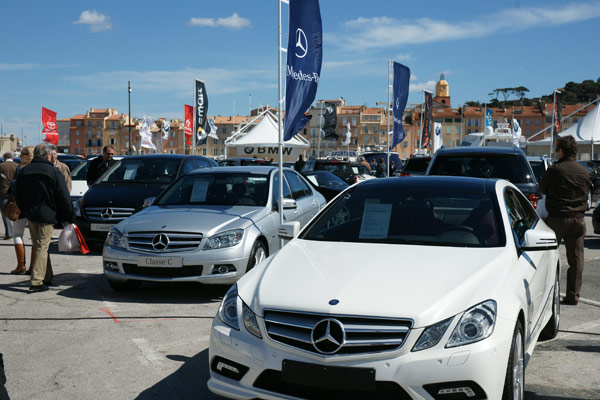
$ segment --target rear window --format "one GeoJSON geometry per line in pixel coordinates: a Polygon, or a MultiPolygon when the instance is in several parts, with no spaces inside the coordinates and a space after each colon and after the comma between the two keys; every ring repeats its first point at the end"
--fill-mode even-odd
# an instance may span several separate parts
{"type": "Polygon", "coordinates": [[[404,171],[413,171],[422,172],[426,171],[429,164],[431,160],[431,158],[427,157],[415,157],[417,158],[412,158],[408,159],[406,164],[404,168],[404,171]]]}
{"type": "Polygon", "coordinates": [[[441,155],[435,158],[435,162],[430,171],[429,175],[443,175],[462,176],[486,178],[498,178],[505,179],[515,184],[524,183],[535,183],[535,179],[529,167],[529,163],[525,158],[518,155],[494,155],[487,154],[483,155],[441,155]]]}

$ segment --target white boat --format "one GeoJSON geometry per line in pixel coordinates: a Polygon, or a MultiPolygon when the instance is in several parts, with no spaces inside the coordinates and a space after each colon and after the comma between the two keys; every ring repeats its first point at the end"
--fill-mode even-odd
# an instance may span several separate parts
{"type": "Polygon", "coordinates": [[[498,127],[492,131],[491,127],[486,127],[486,132],[478,132],[469,134],[465,136],[460,146],[501,146],[512,147],[514,142],[513,137],[512,130],[509,123],[498,123],[498,127]]]}

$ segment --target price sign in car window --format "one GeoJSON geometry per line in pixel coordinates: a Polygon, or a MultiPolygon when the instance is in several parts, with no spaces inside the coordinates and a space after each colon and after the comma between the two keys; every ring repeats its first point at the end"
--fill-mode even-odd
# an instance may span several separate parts
{"type": "Polygon", "coordinates": [[[360,239],[383,239],[387,238],[391,218],[392,204],[387,204],[365,203],[364,208],[359,236],[360,239]]]}
{"type": "Polygon", "coordinates": [[[194,184],[190,198],[190,202],[205,202],[206,200],[209,183],[208,180],[198,179],[194,181],[194,184]]]}
{"type": "Polygon", "coordinates": [[[135,178],[139,165],[135,164],[130,164],[132,165],[127,165],[123,177],[124,180],[132,180],[135,178]]]}

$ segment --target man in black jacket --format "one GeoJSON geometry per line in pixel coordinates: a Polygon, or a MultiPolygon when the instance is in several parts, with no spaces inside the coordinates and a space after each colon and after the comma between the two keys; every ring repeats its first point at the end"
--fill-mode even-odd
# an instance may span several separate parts
{"type": "Polygon", "coordinates": [[[34,150],[34,158],[30,164],[19,173],[16,183],[16,200],[22,214],[24,214],[28,221],[32,242],[36,252],[32,268],[30,292],[40,292],[48,290],[47,284],[51,283],[52,271],[47,271],[48,249],[55,223],[73,222],[74,218],[70,197],[65,181],[60,172],[50,161],[51,155],[51,146],[47,143],[39,143],[34,150]]]}
{"type": "Polygon", "coordinates": [[[96,158],[91,161],[88,169],[86,179],[89,187],[110,168],[109,167],[116,163],[118,161],[113,159],[115,151],[112,145],[106,145],[102,151],[102,155],[96,158]]]}
{"type": "Polygon", "coordinates": [[[586,227],[584,219],[584,214],[587,209],[587,203],[590,180],[588,170],[583,166],[576,162],[575,158],[577,153],[577,141],[571,136],[557,138],[555,149],[559,161],[548,168],[540,183],[540,190],[546,197],[546,207],[549,215],[546,222],[556,233],[558,244],[564,238],[568,263],[566,296],[563,300],[563,304],[576,305],[579,299],[582,282],[582,275],[584,267],[584,238],[586,231],[586,227]]]}

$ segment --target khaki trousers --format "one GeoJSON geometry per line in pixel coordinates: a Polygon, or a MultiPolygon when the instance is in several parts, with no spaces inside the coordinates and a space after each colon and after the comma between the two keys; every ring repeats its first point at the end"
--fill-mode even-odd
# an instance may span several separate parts
{"type": "Polygon", "coordinates": [[[564,239],[565,243],[567,259],[569,266],[567,273],[567,278],[566,299],[572,301],[578,302],[582,284],[582,276],[584,268],[584,239],[586,232],[586,227],[583,215],[576,217],[557,217],[549,216],[546,222],[555,232],[559,244],[564,239]]]}
{"type": "Polygon", "coordinates": [[[31,286],[38,286],[52,281],[53,273],[49,257],[48,250],[54,229],[53,224],[48,224],[38,223],[28,220],[31,238],[32,240],[32,245],[37,250],[33,262],[31,278],[31,286]]]}

